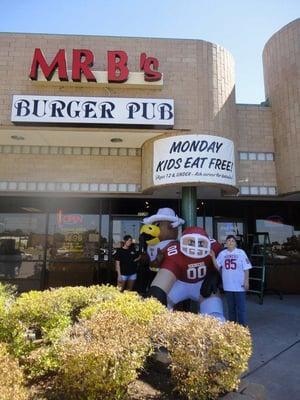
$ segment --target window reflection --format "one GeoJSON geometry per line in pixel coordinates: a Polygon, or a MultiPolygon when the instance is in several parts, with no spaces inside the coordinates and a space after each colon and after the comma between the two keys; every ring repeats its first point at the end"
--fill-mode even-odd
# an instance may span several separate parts
{"type": "Polygon", "coordinates": [[[210,237],[213,237],[213,218],[209,216],[205,216],[207,217],[197,217],[197,226],[202,228],[207,232],[210,237]]]}
{"type": "Polygon", "coordinates": [[[300,259],[300,240],[299,231],[295,230],[293,225],[285,224],[280,216],[272,216],[267,219],[261,220],[256,220],[256,228],[258,232],[268,232],[271,244],[271,248],[267,252],[269,256],[272,256],[272,263],[289,263],[299,263],[300,259]]]}
{"type": "Polygon", "coordinates": [[[217,224],[217,240],[222,243],[225,244],[227,235],[233,235],[239,238],[241,234],[242,236],[244,232],[244,225],[242,222],[232,221],[218,221],[217,224]]]}
{"type": "Polygon", "coordinates": [[[109,215],[105,214],[104,213],[101,217],[101,229],[100,242],[100,246],[99,257],[100,261],[108,261],[109,257],[109,215]]]}
{"type": "Polygon", "coordinates": [[[99,254],[99,216],[92,214],[77,214],[65,213],[61,208],[54,214],[50,214],[49,219],[48,250],[48,256],[53,259],[93,259],[99,254]]]}
{"type": "Polygon", "coordinates": [[[268,232],[269,234],[270,239],[271,243],[273,242],[277,242],[278,244],[282,244],[288,240],[286,239],[294,235],[294,227],[290,225],[285,224],[278,218],[280,217],[273,216],[268,219],[260,220],[256,220],[256,228],[257,232],[268,232]]]}
{"type": "Polygon", "coordinates": [[[41,274],[45,243],[46,218],[46,214],[21,214],[4,213],[0,215],[0,279],[9,280],[15,279],[24,280],[24,279],[39,280],[41,274]]]}
{"type": "Polygon", "coordinates": [[[123,244],[123,238],[125,235],[129,235],[133,238],[133,242],[137,248],[139,244],[139,234],[141,223],[140,224],[140,219],[114,219],[113,222],[113,230],[112,234],[113,244],[113,251],[115,252],[117,248],[121,247],[123,244]]]}

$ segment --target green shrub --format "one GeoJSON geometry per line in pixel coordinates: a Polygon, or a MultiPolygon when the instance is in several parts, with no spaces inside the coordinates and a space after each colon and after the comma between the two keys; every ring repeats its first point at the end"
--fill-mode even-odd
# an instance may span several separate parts
{"type": "Polygon", "coordinates": [[[104,301],[111,300],[120,295],[119,289],[113,286],[106,285],[98,286],[82,287],[79,286],[75,287],[65,287],[56,289],[52,291],[62,300],[68,303],[70,307],[70,315],[73,322],[78,322],[78,318],[82,309],[95,303],[104,301]]]}
{"type": "Polygon", "coordinates": [[[41,338],[49,341],[54,340],[59,337],[63,329],[75,322],[76,322],[81,309],[98,301],[102,301],[106,299],[110,299],[120,294],[118,289],[113,287],[91,286],[93,287],[65,287],[52,290],[38,291],[31,291],[20,295],[10,309],[10,318],[13,324],[18,325],[17,321],[21,321],[22,329],[30,329],[36,332],[37,338],[41,338]]]}
{"type": "Polygon", "coordinates": [[[70,318],[71,307],[69,303],[56,292],[47,290],[43,292],[33,291],[21,294],[11,306],[7,314],[7,324],[9,328],[9,334],[6,338],[11,353],[19,358],[29,379],[40,377],[51,372],[56,370],[58,366],[56,361],[55,344],[63,333],[65,329],[71,325],[71,316],[70,318]]]}
{"type": "Polygon", "coordinates": [[[69,331],[69,335],[60,340],[59,353],[60,368],[57,383],[58,392],[62,393],[60,398],[83,400],[107,400],[124,398],[129,383],[136,379],[139,370],[143,367],[145,360],[151,349],[151,343],[145,326],[131,321],[120,312],[109,310],[104,310],[100,313],[93,314],[90,319],[84,320],[77,324],[69,331]]]}
{"type": "Polygon", "coordinates": [[[141,299],[136,292],[121,292],[113,286],[68,287],[40,292],[34,291],[15,297],[14,288],[0,284],[0,339],[8,344],[10,352],[17,356],[22,363],[28,378],[40,378],[50,373],[58,374],[58,386],[68,399],[120,399],[125,395],[128,384],[135,379],[147,356],[151,350],[150,337],[155,347],[165,346],[169,351],[171,359],[171,372],[175,387],[178,392],[189,399],[215,399],[221,394],[237,387],[241,373],[246,369],[251,352],[251,340],[248,330],[232,323],[221,324],[216,319],[187,313],[169,312],[160,303],[153,299],[141,299]],[[31,340],[27,335],[33,333],[31,340]]]}
{"type": "Polygon", "coordinates": [[[13,357],[9,355],[6,344],[0,343],[0,396],[1,400],[27,400],[29,397],[26,389],[23,384],[24,383],[22,371],[17,362],[13,357]]]}
{"type": "Polygon", "coordinates": [[[233,323],[222,323],[211,317],[197,315],[189,313],[175,312],[161,315],[151,323],[152,337],[156,347],[164,346],[169,350],[171,361],[171,372],[174,385],[177,391],[189,399],[201,400],[216,399],[221,394],[236,389],[239,383],[241,373],[246,370],[248,360],[251,354],[251,339],[248,329],[233,323]]]}
{"type": "MultiPolygon", "coordinates": [[[[21,295],[11,304],[7,313],[3,315],[4,339],[9,344],[11,353],[18,357],[24,366],[28,379],[35,379],[57,371],[59,364],[57,358],[56,344],[66,329],[71,326],[77,321],[81,311],[85,318],[91,318],[92,314],[109,309],[114,310],[119,310],[129,318],[144,324],[165,308],[154,300],[143,301],[136,293],[132,292],[121,293],[116,287],[108,286],[92,286],[90,287],[66,287],[52,290],[40,291],[32,291],[21,295]]],[[[8,297],[9,291],[4,292],[8,297]]]]}
{"type": "Polygon", "coordinates": [[[16,287],[12,285],[4,284],[0,282],[0,306],[1,310],[5,308],[8,305],[15,300],[16,294],[16,287]]]}
{"type": "Polygon", "coordinates": [[[16,294],[16,288],[13,286],[0,283],[0,341],[7,341],[10,336],[9,311],[11,306],[15,300],[16,294]]]}
{"type": "Polygon", "coordinates": [[[130,320],[139,324],[143,324],[148,325],[156,315],[167,312],[165,307],[161,303],[154,299],[143,299],[135,292],[130,292],[126,291],[122,293],[120,292],[112,298],[105,301],[99,301],[96,303],[83,309],[80,315],[81,319],[89,319],[96,313],[102,312],[106,310],[115,310],[121,313],[130,320]]]}
{"type": "Polygon", "coordinates": [[[50,344],[61,336],[63,330],[71,324],[70,312],[71,308],[70,304],[55,291],[32,291],[19,296],[10,309],[9,315],[11,328],[11,336],[10,340],[12,345],[13,352],[18,356],[26,356],[32,350],[38,347],[42,344],[50,344]],[[30,331],[33,335],[35,340],[28,340],[28,334],[30,331]]]}

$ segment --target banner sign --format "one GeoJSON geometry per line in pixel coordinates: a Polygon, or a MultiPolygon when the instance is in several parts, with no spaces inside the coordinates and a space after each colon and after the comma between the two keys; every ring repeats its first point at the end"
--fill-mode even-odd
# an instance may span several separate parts
{"type": "Polygon", "coordinates": [[[12,105],[11,121],[15,122],[69,124],[79,123],[82,124],[112,124],[174,126],[174,101],[170,99],[132,98],[92,97],[43,96],[27,95],[14,95],[12,105]]]}
{"type": "Polygon", "coordinates": [[[158,140],[154,142],[153,159],[153,179],[154,185],[159,185],[183,183],[194,182],[204,182],[218,184],[235,186],[236,182],[235,173],[234,142],[226,138],[217,136],[194,134],[195,135],[174,136],[158,140]]]}

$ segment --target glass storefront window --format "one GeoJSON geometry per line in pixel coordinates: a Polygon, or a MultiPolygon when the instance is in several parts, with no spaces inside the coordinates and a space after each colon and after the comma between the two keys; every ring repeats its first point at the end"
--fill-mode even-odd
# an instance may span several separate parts
{"type": "Polygon", "coordinates": [[[100,240],[99,233],[99,215],[80,212],[69,211],[62,208],[58,208],[55,213],[49,214],[48,240],[47,259],[47,274],[46,287],[53,287],[83,285],[88,286],[94,283],[97,272],[97,263],[100,251],[99,244],[100,240]]]}
{"type": "Polygon", "coordinates": [[[217,237],[216,239],[221,243],[225,244],[227,235],[233,235],[237,237],[238,238],[239,236],[243,236],[244,232],[244,226],[243,222],[231,221],[217,221],[217,237]]]}
{"type": "Polygon", "coordinates": [[[18,280],[19,289],[23,290],[28,287],[38,289],[40,288],[41,280],[41,273],[43,266],[44,251],[45,247],[46,227],[46,215],[35,213],[0,213],[0,280],[11,281],[18,280]]]}
{"type": "Polygon", "coordinates": [[[135,218],[130,219],[126,218],[127,219],[121,218],[114,218],[113,221],[113,229],[112,234],[113,248],[115,249],[122,246],[123,237],[126,235],[130,235],[133,239],[133,243],[137,246],[139,245],[139,234],[141,223],[140,224],[140,219],[133,219],[135,218]]]}
{"type": "Polygon", "coordinates": [[[101,226],[100,243],[100,247],[99,260],[102,261],[108,261],[109,259],[109,215],[105,214],[101,214],[101,226]]]}
{"type": "Polygon", "coordinates": [[[266,154],[264,153],[258,153],[257,156],[257,160],[262,161],[264,161],[266,158],[266,154]]]}
{"type": "Polygon", "coordinates": [[[258,192],[258,187],[256,186],[251,186],[250,189],[250,194],[253,195],[258,195],[259,191],[258,192]]]}
{"type": "MultiPolygon", "coordinates": [[[[68,285],[89,285],[97,283],[116,283],[114,260],[113,255],[116,247],[120,247],[124,234],[132,235],[138,249],[139,243],[139,230],[144,216],[154,214],[160,207],[171,207],[180,216],[180,201],[167,199],[135,199],[107,198],[103,199],[93,198],[51,197],[51,201],[45,197],[15,197],[3,196],[0,200],[0,281],[16,284],[21,291],[68,285]]],[[[225,235],[232,233],[240,235],[257,231],[269,232],[275,261],[286,265],[295,264],[300,265],[300,202],[260,201],[244,201],[205,200],[199,199],[197,205],[197,226],[203,227],[211,237],[223,241],[225,235]],[[243,222],[243,226],[238,225],[243,222]]],[[[259,187],[260,194],[265,193],[265,187],[259,187]]]]}
{"type": "Polygon", "coordinates": [[[206,217],[197,217],[197,226],[203,228],[207,232],[210,237],[213,237],[213,218],[208,216],[206,217]]]}
{"type": "Polygon", "coordinates": [[[240,193],[243,195],[249,195],[250,191],[250,190],[249,186],[241,186],[240,189],[240,193]]]}
{"type": "Polygon", "coordinates": [[[269,195],[276,195],[276,188],[274,187],[269,187],[268,189],[269,195]]]}
{"type": "Polygon", "coordinates": [[[263,186],[259,188],[260,195],[267,195],[268,193],[268,188],[263,186]]]}
{"type": "Polygon", "coordinates": [[[294,235],[294,226],[285,224],[280,221],[280,217],[276,216],[271,217],[267,221],[266,219],[256,220],[256,228],[257,232],[268,232],[270,239],[271,243],[275,243],[282,244],[287,241],[287,239],[294,235]]]}
{"type": "Polygon", "coordinates": [[[61,209],[58,209],[56,213],[49,216],[48,245],[48,255],[50,258],[63,259],[93,259],[99,252],[99,215],[74,213],[65,212],[61,209]]]}
{"type": "Polygon", "coordinates": [[[285,274],[293,274],[290,269],[292,265],[296,264],[298,269],[300,262],[300,241],[299,230],[294,227],[293,225],[285,224],[282,218],[276,214],[266,219],[256,220],[256,228],[258,232],[268,232],[271,244],[270,248],[268,248],[268,255],[271,256],[270,261],[270,265],[279,264],[284,265],[288,272],[285,274]]]}

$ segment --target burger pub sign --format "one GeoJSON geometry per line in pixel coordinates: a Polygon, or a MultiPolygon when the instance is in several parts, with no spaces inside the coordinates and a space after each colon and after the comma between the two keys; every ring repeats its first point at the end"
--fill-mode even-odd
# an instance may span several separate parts
{"type": "MultiPolygon", "coordinates": [[[[167,126],[172,127],[174,123],[174,103],[173,99],[155,98],[92,97],[33,95],[23,95],[13,95],[12,105],[11,120],[16,123],[94,124],[110,124],[167,126]]],[[[147,88],[162,86],[162,74],[159,70],[159,60],[155,57],[149,56],[144,52],[139,55],[139,72],[130,72],[127,65],[128,55],[124,50],[111,50],[107,52],[107,71],[94,71],[92,67],[94,63],[94,53],[88,49],[72,49],[72,70],[67,69],[66,49],[60,49],[51,61],[47,61],[41,49],[37,48],[34,52],[29,74],[29,78],[34,82],[50,83],[57,82],[65,82],[74,84],[78,83],[106,85],[117,85],[121,87],[126,84],[140,85],[141,78],[147,88]]]]}

